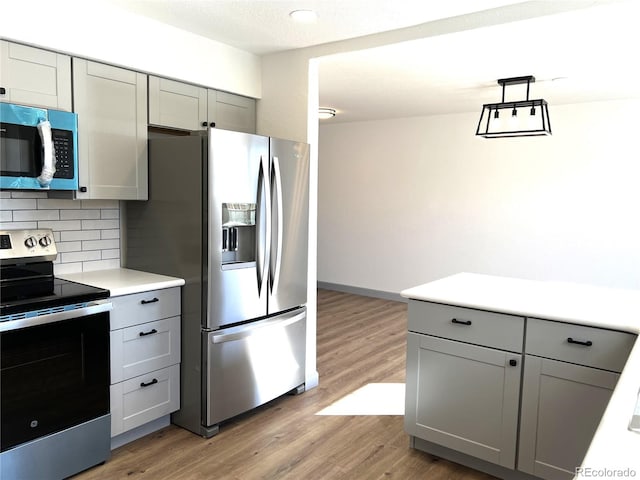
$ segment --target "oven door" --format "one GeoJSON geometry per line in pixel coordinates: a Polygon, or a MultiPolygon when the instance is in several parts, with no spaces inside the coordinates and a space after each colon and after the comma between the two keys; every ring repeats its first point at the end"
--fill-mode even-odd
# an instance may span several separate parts
{"type": "Polygon", "coordinates": [[[19,320],[0,323],[0,410],[1,452],[5,451],[24,443],[63,430],[109,413],[109,317],[110,303],[103,303],[88,307],[19,320]]]}

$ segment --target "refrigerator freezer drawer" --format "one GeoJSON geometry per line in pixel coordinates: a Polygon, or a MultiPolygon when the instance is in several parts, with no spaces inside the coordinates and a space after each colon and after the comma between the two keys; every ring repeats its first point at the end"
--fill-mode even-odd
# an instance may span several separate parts
{"type": "Polygon", "coordinates": [[[295,388],[304,383],[306,328],[306,308],[302,308],[284,314],[237,327],[204,333],[207,353],[206,373],[206,425],[211,426],[263,404],[295,388]]]}

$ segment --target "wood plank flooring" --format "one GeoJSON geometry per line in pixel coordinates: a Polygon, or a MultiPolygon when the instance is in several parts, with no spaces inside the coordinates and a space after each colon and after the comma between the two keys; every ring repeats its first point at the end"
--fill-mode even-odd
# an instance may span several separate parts
{"type": "Polygon", "coordinates": [[[406,304],[402,303],[326,290],[318,290],[317,365],[320,377],[320,385],[298,396],[286,395],[222,425],[219,434],[208,440],[173,425],[114,450],[108,462],[75,476],[73,480],[119,479],[160,480],[167,479],[228,479],[232,480],[277,479],[331,480],[380,479],[486,480],[492,477],[409,448],[408,436],[403,432],[403,417],[399,415],[363,415],[319,416],[317,412],[359,388],[371,382],[405,382],[406,304]]]}

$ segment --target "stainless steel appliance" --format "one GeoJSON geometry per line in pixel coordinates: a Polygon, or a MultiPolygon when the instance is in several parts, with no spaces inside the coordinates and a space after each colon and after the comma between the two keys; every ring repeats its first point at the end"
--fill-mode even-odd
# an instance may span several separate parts
{"type": "Polygon", "coordinates": [[[0,230],[0,479],[62,479],[102,462],[110,457],[109,368],[109,291],[59,279],[53,276],[53,261],[58,254],[51,230],[0,230]]]}
{"type": "Polygon", "coordinates": [[[152,139],[149,143],[149,201],[127,203],[127,267],[184,278],[182,320],[181,409],[171,417],[173,422],[203,436],[217,434],[219,423],[295,389],[300,393],[304,390],[307,282],[309,149],[307,144],[218,129],[210,129],[190,136],[152,139]]]}
{"type": "Polygon", "coordinates": [[[35,190],[78,190],[77,113],[18,105],[1,102],[0,107],[0,189],[35,190]]]}

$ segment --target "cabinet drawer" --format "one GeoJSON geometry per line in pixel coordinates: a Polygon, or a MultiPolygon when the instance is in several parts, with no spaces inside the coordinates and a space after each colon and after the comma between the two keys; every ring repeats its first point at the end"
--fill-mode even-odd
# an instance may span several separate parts
{"type": "Polygon", "coordinates": [[[114,330],[144,323],[151,321],[180,315],[181,310],[180,301],[180,286],[171,288],[115,297],[111,299],[113,305],[113,309],[110,314],[110,320],[111,330],[114,330]]]}
{"type": "Polygon", "coordinates": [[[524,329],[524,318],[510,315],[494,313],[485,311],[426,302],[410,300],[408,310],[408,329],[412,331],[484,346],[522,353],[524,329]]]}
{"type": "Polygon", "coordinates": [[[168,319],[160,320],[113,331],[110,335],[111,353],[111,383],[116,383],[142,374],[151,371],[157,370],[180,362],[180,317],[172,317],[168,319]]]}
{"type": "Polygon", "coordinates": [[[159,370],[112,385],[110,389],[111,411],[111,433],[112,437],[173,412],[180,408],[179,399],[179,364],[159,370]]]}
{"type": "Polygon", "coordinates": [[[557,322],[532,318],[528,319],[526,341],[526,353],[542,357],[618,372],[622,371],[636,338],[633,334],[568,323],[557,322]]]}

